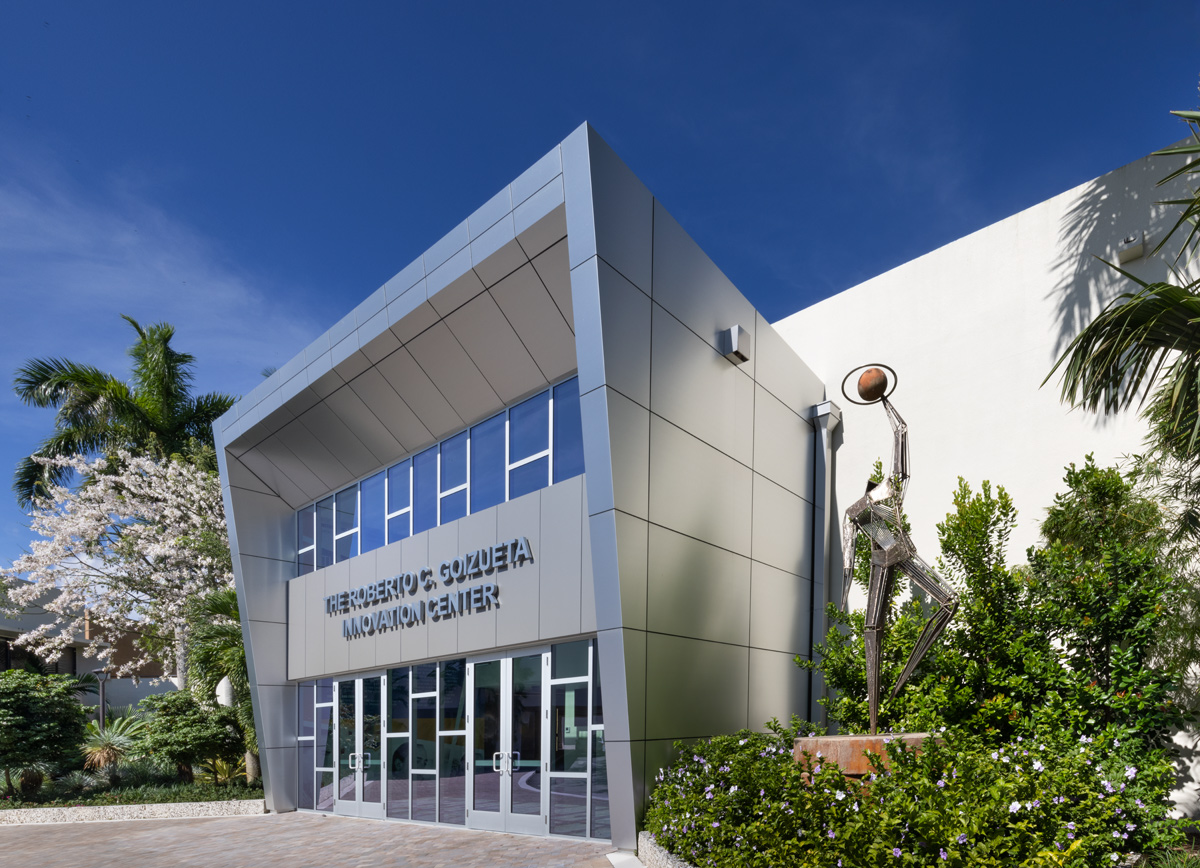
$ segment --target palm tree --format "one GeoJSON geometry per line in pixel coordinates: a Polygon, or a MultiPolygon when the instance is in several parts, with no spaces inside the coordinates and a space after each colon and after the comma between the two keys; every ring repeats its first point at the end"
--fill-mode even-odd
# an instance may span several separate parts
{"type": "Polygon", "coordinates": [[[232,405],[236,398],[219,393],[191,396],[194,356],[176,351],[170,345],[175,329],[169,323],[157,323],[144,328],[130,316],[122,315],[139,337],[128,352],[133,361],[132,380],[127,383],[92,366],[57,358],[28,360],[16,373],[14,384],[16,394],[26,405],[56,408],[55,429],[32,456],[19,462],[12,487],[21,506],[25,508],[52,485],[63,484],[70,477],[70,469],[40,463],[35,459],[98,455],[123,449],[140,454],[173,455],[213,444],[212,423],[232,405]]]}
{"type": "MultiPolygon", "coordinates": [[[[1200,537],[1200,280],[1148,283],[1109,263],[1112,267],[1139,287],[1118,296],[1073,340],[1055,364],[1043,384],[1061,370],[1063,402],[1110,415],[1138,405],[1150,426],[1146,440],[1149,456],[1144,471],[1160,484],[1161,491],[1181,507],[1178,530],[1200,537]]],[[[1200,250],[1200,190],[1194,190],[1192,196],[1159,203],[1184,207],[1180,217],[1152,252],[1158,253],[1180,229],[1187,230],[1175,262],[1189,263],[1200,250]]],[[[1187,156],[1200,154],[1200,111],[1172,112],[1188,123],[1193,139],[1184,144],[1154,152],[1155,156],[1187,156]]],[[[1191,159],[1161,180],[1159,186],[1181,177],[1200,176],[1200,159],[1191,159]]]]}
{"type": "Polygon", "coordinates": [[[245,739],[246,747],[245,767],[247,780],[252,782],[259,777],[259,762],[251,692],[236,589],[225,588],[211,593],[196,602],[192,614],[188,648],[189,678],[193,690],[211,699],[215,699],[219,684],[226,679],[232,688],[234,712],[245,739]]]}
{"type": "Polygon", "coordinates": [[[96,721],[87,722],[86,736],[81,750],[85,758],[85,769],[106,773],[110,786],[118,785],[120,766],[136,754],[140,738],[146,727],[145,719],[135,715],[111,718],[102,730],[96,721]]]}

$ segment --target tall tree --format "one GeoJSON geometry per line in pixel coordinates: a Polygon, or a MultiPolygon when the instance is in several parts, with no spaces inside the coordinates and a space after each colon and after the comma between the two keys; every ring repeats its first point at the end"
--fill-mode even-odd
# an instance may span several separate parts
{"type": "Polygon", "coordinates": [[[185,678],[188,619],[196,599],[234,583],[220,485],[216,475],[187,460],[134,457],[120,450],[111,463],[105,457],[89,463],[78,457],[56,461],[93,482],[74,491],[54,485],[46,496],[39,498],[31,514],[31,528],[40,538],[31,542],[30,551],[0,571],[0,584],[7,584],[5,608],[19,609],[37,603],[51,616],[14,640],[50,661],[85,631],[103,642],[96,653],[116,676],[132,676],[153,659],[185,678]],[[134,653],[119,663],[109,661],[120,637],[131,634],[139,639],[134,653]]]}
{"type": "Polygon", "coordinates": [[[70,466],[37,460],[112,455],[121,449],[132,454],[163,457],[186,452],[196,444],[212,446],[212,423],[234,403],[235,397],[219,393],[192,396],[194,356],[173,349],[174,327],[164,322],[143,327],[130,316],[121,315],[136,331],[137,340],[127,351],[133,362],[131,380],[127,383],[92,366],[57,358],[28,360],[16,373],[14,387],[17,395],[26,405],[56,409],[54,431],[31,456],[18,463],[13,486],[18,501],[24,508],[70,478],[70,466]]]}

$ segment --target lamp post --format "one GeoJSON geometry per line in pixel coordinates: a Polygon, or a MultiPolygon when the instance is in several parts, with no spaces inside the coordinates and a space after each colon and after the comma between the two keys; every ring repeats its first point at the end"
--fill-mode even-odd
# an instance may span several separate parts
{"type": "Polygon", "coordinates": [[[99,686],[99,700],[98,725],[100,733],[104,733],[105,727],[106,708],[105,705],[105,685],[108,675],[105,669],[97,669],[92,672],[96,676],[99,686]]]}

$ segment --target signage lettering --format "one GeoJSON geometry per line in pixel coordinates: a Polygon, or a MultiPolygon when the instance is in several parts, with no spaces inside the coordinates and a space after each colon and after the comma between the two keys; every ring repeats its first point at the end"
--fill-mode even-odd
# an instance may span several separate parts
{"type": "MultiPolygon", "coordinates": [[[[438,587],[437,578],[448,587],[532,562],[534,558],[528,538],[520,537],[469,552],[441,563],[436,572],[428,567],[387,577],[357,588],[324,597],[325,614],[332,615],[348,613],[353,609],[379,606],[413,597],[420,591],[433,591],[438,587]]],[[[355,614],[342,620],[342,635],[347,639],[463,616],[499,607],[499,585],[493,581],[453,588],[439,595],[399,603],[369,613],[355,614]]]]}

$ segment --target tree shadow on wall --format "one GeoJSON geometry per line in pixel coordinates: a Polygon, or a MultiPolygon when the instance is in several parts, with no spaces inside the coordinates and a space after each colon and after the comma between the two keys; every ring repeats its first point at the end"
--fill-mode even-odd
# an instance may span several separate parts
{"type": "MultiPolygon", "coordinates": [[[[1161,200],[1191,195],[1190,190],[1180,179],[1158,188],[1154,185],[1182,162],[1182,158],[1154,158],[1137,161],[1083,185],[1060,219],[1058,241],[1051,269],[1054,282],[1046,297],[1055,307],[1053,356],[1047,360],[1047,372],[1084,327],[1119,293],[1136,291],[1138,287],[1106,263],[1117,263],[1118,250],[1124,238],[1144,235],[1143,255],[1120,264],[1123,269],[1147,282],[1174,280],[1170,268],[1180,244],[1175,238],[1158,254],[1151,256],[1150,251],[1165,237],[1180,212],[1178,206],[1159,205],[1161,200]]],[[[1051,382],[1057,386],[1058,376],[1051,382]]]]}

